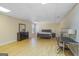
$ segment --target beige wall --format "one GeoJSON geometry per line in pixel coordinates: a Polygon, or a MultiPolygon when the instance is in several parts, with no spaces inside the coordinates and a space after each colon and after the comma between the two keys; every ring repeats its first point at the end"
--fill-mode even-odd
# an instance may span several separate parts
{"type": "Polygon", "coordinates": [[[64,18],[63,19],[60,24],[60,29],[66,28],[70,28],[72,26],[73,16],[72,17],[73,13],[72,12],[69,16],[69,14],[64,18]]]}
{"type": "Polygon", "coordinates": [[[38,23],[37,24],[37,30],[38,32],[42,30],[43,29],[51,29],[53,31],[51,32],[56,32],[57,33],[58,32],[59,24],[58,23],[46,22],[40,22],[38,23]]]}
{"type": "Polygon", "coordinates": [[[11,17],[10,16],[0,15],[0,45],[6,44],[17,40],[17,36],[18,28],[18,24],[21,23],[26,24],[26,31],[29,31],[31,35],[31,22],[29,21],[23,21],[23,20],[11,17]]]}
{"type": "Polygon", "coordinates": [[[79,4],[77,4],[67,16],[63,18],[61,23],[60,24],[60,30],[63,28],[71,28],[77,30],[77,34],[75,39],[73,39],[79,42],[79,4]]]}
{"type": "MultiPolygon", "coordinates": [[[[70,37],[73,38],[73,40],[74,40],[76,41],[79,42],[79,4],[77,4],[67,16],[62,19],[63,21],[60,23],[60,30],[62,30],[62,28],[71,28],[71,29],[75,29],[78,32],[76,33],[76,38],[74,38],[74,36],[70,37]]],[[[77,56],[78,53],[78,56],[79,56],[79,50],[77,51],[77,49],[79,49],[79,46],[77,46],[74,44],[74,45],[72,44],[69,47],[71,49],[72,53],[77,56]],[[76,52],[77,51],[77,52],[76,52]]]]}

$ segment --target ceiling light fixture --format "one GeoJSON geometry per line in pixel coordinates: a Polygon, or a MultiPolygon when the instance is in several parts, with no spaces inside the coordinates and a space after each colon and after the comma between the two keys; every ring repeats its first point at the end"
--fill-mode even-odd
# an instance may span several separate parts
{"type": "Polygon", "coordinates": [[[49,1],[43,0],[39,3],[43,4],[47,4],[48,2],[49,1]]]}
{"type": "Polygon", "coordinates": [[[42,2],[41,4],[48,4],[46,2],[42,2]]]}
{"type": "Polygon", "coordinates": [[[5,12],[9,12],[12,11],[5,8],[0,6],[0,11],[5,12]]]}

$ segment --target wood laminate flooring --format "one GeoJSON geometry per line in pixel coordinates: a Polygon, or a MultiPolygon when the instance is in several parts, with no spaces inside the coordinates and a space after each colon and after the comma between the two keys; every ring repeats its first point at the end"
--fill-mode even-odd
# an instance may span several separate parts
{"type": "Polygon", "coordinates": [[[72,54],[69,50],[65,51],[65,55],[63,55],[63,54],[62,50],[61,53],[57,54],[57,50],[58,46],[57,48],[57,43],[55,38],[49,39],[39,39],[31,38],[33,39],[28,39],[21,41],[14,42],[3,46],[0,46],[0,53],[8,53],[9,57],[10,56],[72,56],[72,54]]]}

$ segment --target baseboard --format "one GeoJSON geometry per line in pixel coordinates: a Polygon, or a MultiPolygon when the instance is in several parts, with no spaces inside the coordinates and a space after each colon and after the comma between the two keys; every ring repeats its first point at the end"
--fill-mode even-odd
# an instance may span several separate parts
{"type": "Polygon", "coordinates": [[[5,42],[0,44],[0,46],[2,46],[8,44],[15,42],[16,42],[16,40],[12,40],[12,41],[5,42]]]}

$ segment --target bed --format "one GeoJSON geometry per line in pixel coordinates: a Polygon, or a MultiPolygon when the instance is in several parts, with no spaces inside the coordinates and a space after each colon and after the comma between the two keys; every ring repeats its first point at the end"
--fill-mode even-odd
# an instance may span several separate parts
{"type": "Polygon", "coordinates": [[[50,30],[41,30],[41,32],[37,33],[37,37],[41,38],[50,39],[51,39],[52,35],[52,31],[50,30]]]}

